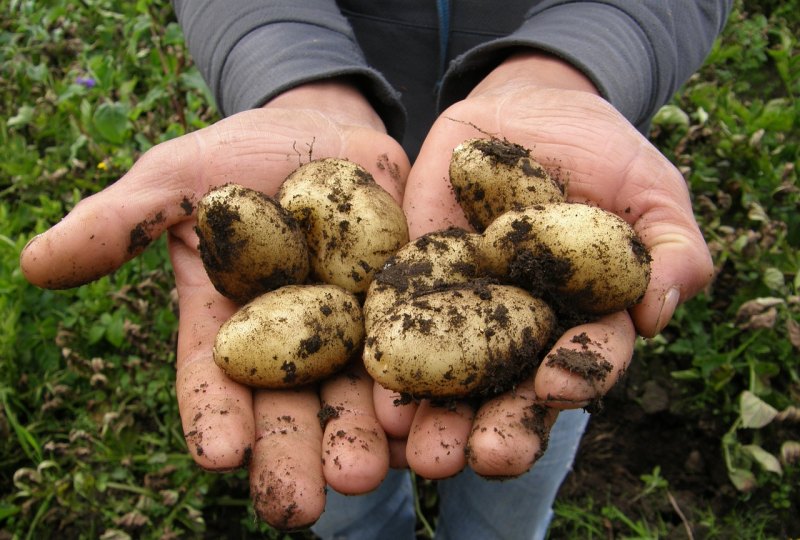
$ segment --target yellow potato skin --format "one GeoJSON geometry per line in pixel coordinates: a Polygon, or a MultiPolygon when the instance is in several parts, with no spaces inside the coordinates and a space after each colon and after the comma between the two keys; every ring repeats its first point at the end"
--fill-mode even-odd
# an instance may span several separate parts
{"type": "Polygon", "coordinates": [[[350,293],[334,285],[291,285],[263,294],[244,306],[222,325],[217,335],[213,350],[214,361],[229,377],[241,383],[260,388],[290,388],[317,381],[329,376],[343,367],[360,348],[364,337],[363,317],[357,298],[350,293]]]}
{"type": "Polygon", "coordinates": [[[478,277],[480,235],[460,229],[452,228],[426,234],[410,242],[398,250],[375,276],[369,288],[364,304],[365,327],[369,330],[376,320],[382,319],[395,305],[409,300],[414,297],[434,290],[465,283],[478,277]]]}
{"type": "Polygon", "coordinates": [[[600,208],[578,203],[560,203],[527,208],[508,212],[497,218],[484,232],[481,245],[482,259],[488,274],[496,276],[511,276],[520,286],[534,290],[543,286],[553,298],[572,309],[595,315],[611,313],[626,309],[637,303],[646,291],[650,276],[650,258],[645,247],[630,225],[617,216],[600,208]]]}
{"type": "Polygon", "coordinates": [[[305,238],[294,219],[272,199],[260,192],[235,184],[228,184],[210,191],[199,201],[197,209],[197,229],[200,255],[209,278],[219,292],[241,305],[262,293],[285,285],[305,282],[310,270],[309,254],[305,238]]]}
{"type": "Polygon", "coordinates": [[[456,398],[482,394],[491,394],[506,390],[535,368],[540,360],[539,354],[549,338],[555,323],[554,313],[543,301],[516,287],[482,283],[471,283],[423,295],[396,306],[386,319],[377,323],[366,338],[363,358],[367,370],[376,381],[387,389],[422,398],[456,398]]]}
{"type": "Polygon", "coordinates": [[[357,164],[344,159],[328,158],[309,162],[300,167],[287,177],[279,190],[278,199],[281,205],[293,214],[304,230],[311,255],[312,272],[320,281],[337,285],[355,293],[365,293],[374,275],[395,252],[409,241],[407,222],[402,209],[392,196],[379,185],[367,171],[357,164]]]}
{"type": "Polygon", "coordinates": [[[550,175],[541,165],[531,158],[529,149],[502,139],[477,139],[466,140],[455,148],[451,157],[449,173],[455,195],[469,222],[478,231],[482,231],[498,216],[510,210],[531,206],[565,201],[565,188],[550,175]]]}

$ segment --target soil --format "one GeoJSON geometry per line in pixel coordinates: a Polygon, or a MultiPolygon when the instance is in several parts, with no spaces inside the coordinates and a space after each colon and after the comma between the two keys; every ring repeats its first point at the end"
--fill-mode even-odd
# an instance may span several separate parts
{"type": "Polygon", "coordinates": [[[546,363],[548,367],[556,366],[578,375],[590,382],[600,382],[604,381],[613,368],[612,364],[603,358],[598,352],[590,350],[582,350],[578,351],[561,347],[549,355],[546,363]]]}
{"type": "MultiPolygon", "coordinates": [[[[635,358],[628,371],[603,400],[599,409],[592,417],[578,451],[573,469],[562,486],[558,496],[560,501],[571,501],[585,509],[590,501],[597,516],[605,505],[616,507],[628,517],[652,524],[663,523],[669,532],[666,538],[706,538],[711,532],[702,522],[709,513],[718,518],[714,532],[721,538],[739,538],[742,531],[728,530],[721,517],[735,512],[741,498],[728,478],[720,443],[726,427],[711,412],[690,414],[681,411],[675,384],[665,374],[670,370],[667,366],[649,365],[644,360],[635,358]],[[658,466],[660,476],[668,482],[668,488],[645,496],[642,475],[652,475],[658,466]]],[[[784,523],[769,523],[769,530],[779,529],[778,537],[794,537],[800,529],[800,517],[787,517],[784,523]]],[[[631,534],[630,530],[605,518],[606,538],[619,538],[631,534]]],[[[558,530],[557,526],[551,533],[550,540],[559,540],[570,536],[558,530]]],[[[754,493],[748,505],[765,504],[762,494],[754,493]]]]}
{"type": "Polygon", "coordinates": [[[163,212],[158,212],[153,218],[144,220],[136,224],[130,232],[130,239],[128,249],[129,255],[133,256],[142,252],[151,242],[153,238],[153,230],[159,225],[165,222],[166,218],[163,212]]]}

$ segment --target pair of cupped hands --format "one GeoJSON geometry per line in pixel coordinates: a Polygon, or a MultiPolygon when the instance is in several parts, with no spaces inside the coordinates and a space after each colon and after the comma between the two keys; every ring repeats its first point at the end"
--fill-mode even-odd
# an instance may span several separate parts
{"type": "Polygon", "coordinates": [[[377,488],[390,467],[408,467],[425,478],[438,479],[454,475],[468,465],[485,477],[517,476],[530,468],[546,445],[545,436],[561,409],[585,407],[608,391],[631,360],[636,336],[654,337],[668,323],[677,305],[704,287],[712,276],[709,252],[694,218],[687,188],[681,173],[602,97],[584,75],[559,60],[532,52],[513,56],[490,73],[465,99],[449,107],[433,125],[412,168],[401,146],[386,133],[383,123],[357,88],[342,80],[311,83],[290,90],[260,108],[233,115],[209,127],[158,145],[144,154],[124,177],[103,191],[80,202],[61,222],[32,240],[21,254],[21,269],[32,284],[49,288],[75,287],[110,273],[144,249],[131,238],[135,229],[154,239],[165,230],[179,298],[180,319],[177,358],[177,393],[187,445],[199,466],[217,472],[248,466],[254,505],[261,518],[284,529],[311,525],[324,510],[326,485],[345,494],[361,494],[377,488]],[[309,149],[312,158],[341,157],[362,165],[403,205],[412,238],[450,226],[469,227],[449,185],[448,168],[453,147],[480,134],[476,129],[532,149],[536,159],[568,181],[569,200],[599,205],[631,222],[652,255],[652,276],[646,295],[636,307],[566,331],[553,348],[585,348],[587,343],[614,366],[606,381],[594,383],[544,362],[532,378],[476,407],[464,401],[445,407],[426,401],[397,405],[398,396],[375,384],[358,363],[316,387],[297,390],[253,390],[228,379],[211,358],[216,331],[238,307],[217,292],[208,279],[198,253],[195,219],[185,202],[195,203],[212,187],[234,182],[274,195],[283,179],[299,165],[298,151],[309,149]],[[545,406],[538,430],[519,423],[531,406],[545,406]],[[321,407],[336,412],[320,422],[321,407]]]}

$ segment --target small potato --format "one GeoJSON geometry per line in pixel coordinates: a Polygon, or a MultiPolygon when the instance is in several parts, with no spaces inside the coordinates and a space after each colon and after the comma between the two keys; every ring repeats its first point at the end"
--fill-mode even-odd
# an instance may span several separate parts
{"type": "Polygon", "coordinates": [[[305,232],[311,255],[312,271],[319,280],[340,286],[353,293],[365,293],[375,273],[409,239],[406,218],[400,206],[373,178],[365,169],[347,160],[330,158],[313,161],[300,167],[287,177],[279,190],[278,199],[281,205],[293,214],[305,232]]]}
{"type": "Polygon", "coordinates": [[[368,332],[374,321],[382,319],[396,304],[409,301],[413,297],[450,286],[466,283],[478,277],[479,257],[478,247],[480,235],[460,229],[453,228],[426,234],[403,246],[384,266],[375,276],[369,288],[363,307],[366,327],[368,332]]]}
{"type": "Polygon", "coordinates": [[[498,216],[510,210],[542,204],[565,201],[565,188],[552,178],[543,167],[532,159],[528,149],[505,140],[493,139],[472,139],[464,142],[454,149],[450,164],[450,179],[457,199],[471,225],[478,231],[482,231],[498,216]]]}
{"type": "Polygon", "coordinates": [[[508,277],[515,284],[544,296],[568,310],[598,315],[624,310],[638,302],[647,290],[650,274],[650,257],[648,251],[631,226],[617,216],[602,209],[582,204],[559,203],[534,207],[508,212],[497,218],[484,232],[481,250],[488,273],[498,277],[508,277]]]}
{"type": "Polygon", "coordinates": [[[371,376],[385,388],[417,397],[450,398],[492,394],[507,390],[536,367],[540,361],[540,352],[548,340],[554,325],[554,313],[545,303],[519,288],[485,283],[479,281],[416,297],[408,303],[397,305],[388,318],[375,325],[365,340],[364,363],[371,376]]]}
{"type": "Polygon", "coordinates": [[[214,361],[230,378],[247,385],[265,388],[290,388],[320,380],[331,375],[343,367],[360,348],[364,337],[363,319],[358,300],[345,290],[333,285],[291,285],[266,293],[244,306],[222,325],[217,335],[213,351],[214,361]]]}
{"type": "Polygon", "coordinates": [[[276,201],[258,191],[233,184],[229,184],[208,192],[200,201],[197,208],[197,229],[200,255],[209,278],[219,292],[238,303],[243,304],[262,293],[286,285],[304,282],[310,271],[309,254],[305,238],[292,216],[278,205],[276,201]]]}

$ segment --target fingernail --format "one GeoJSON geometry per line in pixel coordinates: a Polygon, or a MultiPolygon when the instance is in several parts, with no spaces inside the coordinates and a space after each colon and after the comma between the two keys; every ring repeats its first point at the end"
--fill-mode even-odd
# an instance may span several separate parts
{"type": "Polygon", "coordinates": [[[21,251],[21,253],[23,253],[38,239],[43,235],[41,234],[37,234],[37,235],[31,238],[26,244],[21,251]]]}
{"type": "Polygon", "coordinates": [[[672,287],[664,295],[655,328],[655,334],[659,334],[667,325],[671,319],[680,300],[680,289],[677,287],[672,287]]]}

